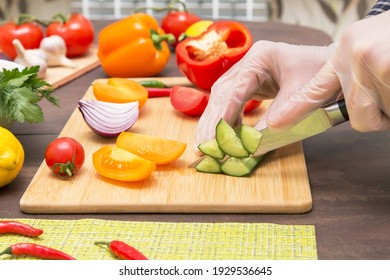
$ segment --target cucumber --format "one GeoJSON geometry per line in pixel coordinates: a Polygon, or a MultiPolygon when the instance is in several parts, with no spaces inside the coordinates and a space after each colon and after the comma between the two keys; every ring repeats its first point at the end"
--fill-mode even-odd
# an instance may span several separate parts
{"type": "Polygon", "coordinates": [[[244,147],[241,141],[237,135],[235,131],[225,120],[221,119],[218,123],[216,127],[216,140],[220,149],[228,155],[232,157],[248,157],[249,153],[244,147]]]}
{"type": "Polygon", "coordinates": [[[222,159],[225,157],[225,153],[221,150],[215,138],[211,140],[206,142],[199,145],[198,148],[202,153],[216,159],[222,159]]]}
{"type": "Polygon", "coordinates": [[[251,154],[255,153],[258,146],[259,145],[262,134],[262,133],[253,127],[245,124],[241,126],[240,131],[240,138],[245,149],[251,153],[251,154]]]}
{"type": "Polygon", "coordinates": [[[255,168],[264,156],[255,157],[249,156],[250,157],[243,158],[239,158],[231,157],[226,160],[221,164],[220,168],[221,170],[224,174],[239,177],[245,176],[251,173],[255,168]]]}
{"type": "Polygon", "coordinates": [[[220,162],[216,159],[209,156],[205,156],[200,162],[199,161],[195,167],[196,170],[200,172],[217,174],[222,172],[220,168],[220,162]]]}

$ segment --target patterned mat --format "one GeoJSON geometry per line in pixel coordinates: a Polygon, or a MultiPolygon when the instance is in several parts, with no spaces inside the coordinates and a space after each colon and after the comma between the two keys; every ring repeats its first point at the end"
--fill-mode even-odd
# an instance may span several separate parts
{"type": "MultiPolygon", "coordinates": [[[[80,260],[112,260],[116,258],[105,247],[94,245],[94,241],[105,241],[120,240],[136,248],[150,259],[159,260],[243,260],[247,259],[254,260],[313,260],[317,259],[315,232],[314,226],[308,225],[282,225],[267,223],[185,223],[120,221],[93,219],[67,220],[25,219],[16,219],[45,231],[40,237],[28,237],[12,234],[0,234],[0,252],[16,242],[30,242],[48,246],[67,253],[80,260]]],[[[37,259],[32,257],[1,255],[0,260],[31,259],[37,259]]]]}

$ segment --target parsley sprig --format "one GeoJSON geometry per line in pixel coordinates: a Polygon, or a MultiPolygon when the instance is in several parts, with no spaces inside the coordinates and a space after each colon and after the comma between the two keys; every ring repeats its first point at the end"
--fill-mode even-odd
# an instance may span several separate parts
{"type": "Polygon", "coordinates": [[[0,73],[0,116],[4,117],[9,120],[13,120],[23,123],[23,122],[36,123],[43,122],[44,118],[43,112],[38,103],[40,101],[44,98],[57,107],[59,106],[59,101],[57,97],[52,96],[53,88],[49,83],[37,76],[39,68],[39,66],[33,66],[18,70],[17,68],[10,70],[3,69],[0,73]]]}

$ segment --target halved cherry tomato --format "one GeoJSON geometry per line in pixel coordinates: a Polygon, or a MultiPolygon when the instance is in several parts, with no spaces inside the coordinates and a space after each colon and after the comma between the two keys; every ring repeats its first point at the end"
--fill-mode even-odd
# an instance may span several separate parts
{"type": "Polygon", "coordinates": [[[45,153],[45,159],[46,163],[53,173],[62,178],[66,178],[71,177],[81,168],[84,162],[85,157],[85,153],[83,148],[81,144],[76,140],[72,138],[68,137],[60,137],[51,142],[48,146],[45,153]]]}
{"type": "MultiPolygon", "coordinates": [[[[173,107],[177,110],[181,112],[190,116],[201,116],[205,109],[208,103],[209,97],[210,96],[209,91],[195,88],[180,86],[175,86],[171,88],[170,100],[173,107]]],[[[252,99],[248,101],[245,105],[244,109],[244,113],[247,113],[259,107],[262,102],[257,100],[252,99]]]]}
{"type": "Polygon", "coordinates": [[[244,108],[244,113],[247,113],[252,111],[259,107],[261,104],[263,102],[258,100],[252,99],[248,101],[247,101],[244,108]]]}
{"type": "Polygon", "coordinates": [[[196,117],[201,115],[205,109],[208,103],[209,95],[208,91],[206,91],[194,88],[181,86],[173,86],[171,92],[170,97],[170,101],[173,107],[177,110],[187,115],[196,117]]]}
{"type": "Polygon", "coordinates": [[[155,163],[149,160],[140,157],[130,152],[118,147],[114,146],[105,146],[93,153],[93,165],[96,171],[101,175],[108,178],[121,181],[139,181],[149,177],[156,167],[155,163]]]}
{"type": "Polygon", "coordinates": [[[97,100],[108,102],[119,103],[124,103],[138,101],[139,103],[139,108],[143,107],[148,97],[148,92],[144,86],[139,83],[135,81],[124,78],[109,78],[106,83],[100,82],[96,82],[92,84],[94,94],[97,100]]]}
{"type": "Polygon", "coordinates": [[[174,161],[180,157],[184,152],[186,148],[186,144],[178,141],[152,136],[127,132],[122,132],[118,137],[116,143],[117,146],[137,155],[143,158],[153,161],[157,165],[162,165],[170,163],[174,161]]]}

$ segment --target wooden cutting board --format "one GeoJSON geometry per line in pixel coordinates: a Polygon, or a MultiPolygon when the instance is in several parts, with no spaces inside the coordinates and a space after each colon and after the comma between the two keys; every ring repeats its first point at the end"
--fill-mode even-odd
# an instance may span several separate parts
{"type": "MultiPolygon", "coordinates": [[[[92,163],[92,154],[102,146],[115,144],[115,139],[103,138],[92,132],[85,123],[78,109],[76,108],[59,136],[67,136],[75,138],[84,146],[86,154],[85,164],[76,176],[68,180],[61,180],[55,177],[43,161],[20,201],[21,211],[28,213],[127,213],[138,212],[231,213],[303,213],[311,210],[312,200],[302,146],[299,142],[270,153],[261,163],[258,169],[249,176],[240,178],[217,174],[207,174],[198,172],[188,166],[199,157],[194,148],[194,136],[198,118],[189,117],[174,110],[167,97],[148,99],[146,104],[141,110],[139,118],[135,125],[131,128],[131,132],[140,133],[173,139],[187,143],[187,149],[179,159],[169,165],[159,167],[150,177],[140,182],[131,183],[119,182],[101,177],[94,169],[92,163]]],[[[254,124],[269,103],[264,102],[261,107],[245,117],[245,123],[254,124]]],[[[190,84],[185,78],[160,78],[163,82],[173,85],[190,84]]],[[[94,99],[92,91],[90,87],[83,99],[94,99]]]]}
{"type": "Polygon", "coordinates": [[[75,68],[63,67],[48,67],[47,72],[45,78],[53,87],[53,88],[57,88],[84,74],[100,65],[100,62],[97,56],[97,47],[93,46],[88,52],[87,54],[81,57],[73,58],[71,59],[75,65],[75,68]]]}

